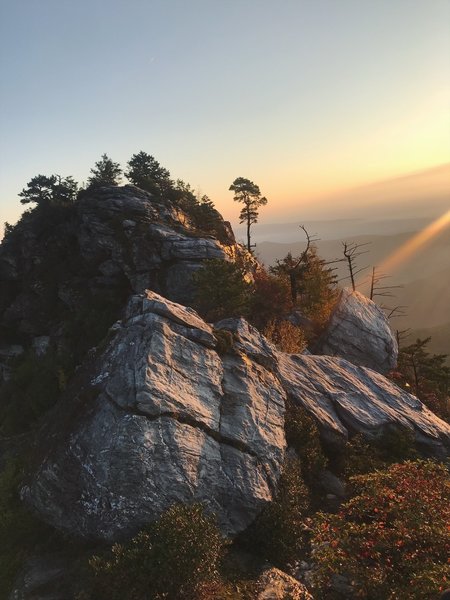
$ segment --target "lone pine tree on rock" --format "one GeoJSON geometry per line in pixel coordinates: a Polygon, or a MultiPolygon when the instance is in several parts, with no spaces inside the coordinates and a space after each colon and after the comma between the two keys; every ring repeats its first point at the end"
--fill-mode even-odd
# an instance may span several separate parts
{"type": "Polygon", "coordinates": [[[268,201],[266,197],[261,197],[260,187],[248,179],[241,177],[237,177],[230,187],[229,190],[234,192],[234,200],[244,204],[240,214],[240,223],[246,223],[247,227],[247,248],[250,253],[252,246],[250,232],[251,225],[257,222],[259,214],[257,209],[261,206],[266,205],[268,201]]]}

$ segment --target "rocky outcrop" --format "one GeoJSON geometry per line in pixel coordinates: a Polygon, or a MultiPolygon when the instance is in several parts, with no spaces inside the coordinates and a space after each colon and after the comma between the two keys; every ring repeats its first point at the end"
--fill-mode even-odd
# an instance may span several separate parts
{"type": "Polygon", "coordinates": [[[296,403],[304,407],[317,421],[323,437],[331,444],[360,432],[368,439],[375,438],[392,429],[406,429],[413,433],[416,442],[427,454],[441,458],[447,457],[450,449],[450,425],[437,417],[418,399],[397,386],[380,374],[371,369],[357,366],[343,359],[323,356],[305,355],[288,355],[280,353],[278,356],[279,376],[281,383],[288,396],[296,403]]]}
{"type": "Polygon", "coordinates": [[[28,341],[33,337],[50,336],[52,341],[61,334],[61,323],[69,320],[72,314],[90,310],[100,302],[99,298],[113,298],[117,300],[113,308],[117,311],[122,308],[130,294],[152,289],[168,298],[189,305],[193,294],[192,274],[201,267],[204,260],[213,258],[232,259],[245,252],[235,241],[230,225],[217,217],[216,232],[217,238],[200,233],[192,224],[188,215],[167,199],[158,198],[133,186],[128,185],[123,187],[111,186],[85,192],[73,206],[28,212],[0,246],[0,327],[28,341]]]}
{"type": "Polygon", "coordinates": [[[58,528],[89,538],[112,540],[134,532],[175,503],[202,502],[209,511],[216,513],[223,531],[233,534],[245,528],[273,495],[283,460],[285,444],[283,427],[285,394],[274,375],[252,360],[242,350],[220,357],[215,349],[216,342],[212,328],[201,320],[193,310],[172,303],[152,292],[131,298],[123,322],[115,327],[109,345],[92,370],[84,374],[91,379],[84,390],[60,405],[51,417],[52,427],[43,434],[40,462],[28,486],[23,489],[22,496],[45,520],[58,528]]]}
{"type": "Polygon", "coordinates": [[[287,395],[315,417],[325,441],[341,443],[357,431],[370,438],[394,428],[408,428],[430,455],[444,457],[450,448],[450,426],[436,417],[421,402],[371,369],[356,366],[341,358],[279,353],[261,334],[242,319],[229,319],[217,324],[217,328],[230,331],[232,343],[224,355],[218,355],[215,331],[191,309],[171,302],[152,292],[131,297],[123,321],[113,326],[107,346],[90,367],[82,369],[67,396],[48,417],[49,427],[42,432],[32,475],[21,496],[45,520],[56,527],[87,538],[112,540],[132,533],[176,502],[201,502],[216,515],[223,530],[231,535],[244,529],[273,496],[284,457],[284,402],[287,395]]]}
{"type": "Polygon", "coordinates": [[[396,366],[398,350],[397,342],[390,329],[388,321],[382,310],[372,301],[360,293],[346,288],[342,292],[325,330],[319,339],[310,350],[315,354],[321,354],[345,358],[353,364],[368,367],[382,373],[387,373],[396,366]]]}

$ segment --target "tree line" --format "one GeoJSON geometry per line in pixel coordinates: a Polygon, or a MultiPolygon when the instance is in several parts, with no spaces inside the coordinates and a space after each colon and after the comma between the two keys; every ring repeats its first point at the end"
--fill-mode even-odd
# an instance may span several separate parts
{"type": "MultiPolygon", "coordinates": [[[[60,206],[69,206],[75,203],[81,193],[105,186],[119,186],[124,176],[132,184],[159,198],[166,198],[187,212],[196,226],[202,229],[215,231],[221,218],[212,201],[207,195],[196,194],[192,187],[181,179],[173,180],[169,171],[164,167],[150,154],[140,151],[132,156],[124,170],[105,153],[90,170],[90,174],[85,187],[79,185],[72,176],[64,177],[58,174],[47,175],[39,174],[32,178],[19,194],[21,204],[36,203],[39,207],[60,206]]],[[[234,192],[234,201],[244,204],[239,216],[241,222],[247,225],[247,248],[250,253],[255,245],[251,243],[251,226],[258,221],[259,207],[267,204],[267,198],[262,196],[258,185],[246,178],[239,177],[234,180],[229,189],[234,192]]],[[[5,236],[12,230],[12,225],[5,223],[5,236]]]]}

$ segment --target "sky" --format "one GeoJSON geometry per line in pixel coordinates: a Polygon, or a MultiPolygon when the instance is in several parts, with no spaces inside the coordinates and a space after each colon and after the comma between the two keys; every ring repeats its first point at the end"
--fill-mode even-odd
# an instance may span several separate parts
{"type": "MultiPolygon", "coordinates": [[[[256,182],[270,203],[260,211],[261,224],[306,218],[337,218],[347,191],[433,169],[450,163],[450,0],[0,0],[0,221],[15,222],[24,208],[16,195],[34,175],[56,173],[86,182],[90,169],[104,152],[124,167],[132,154],[142,150],[151,154],[172,173],[210,196],[226,219],[236,223],[240,208],[227,188],[238,175],[256,182]]],[[[353,205],[364,211],[364,193],[359,193],[353,205]]],[[[408,201],[401,210],[408,211],[408,201]]]]}

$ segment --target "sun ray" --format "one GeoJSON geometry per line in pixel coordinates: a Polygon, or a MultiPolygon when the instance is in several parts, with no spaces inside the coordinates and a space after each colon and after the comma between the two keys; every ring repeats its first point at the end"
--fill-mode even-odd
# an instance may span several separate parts
{"type": "Polygon", "coordinates": [[[412,237],[399,248],[389,255],[377,268],[380,272],[392,274],[397,270],[400,265],[408,260],[430,241],[444,231],[450,224],[450,210],[449,210],[412,237]]]}

